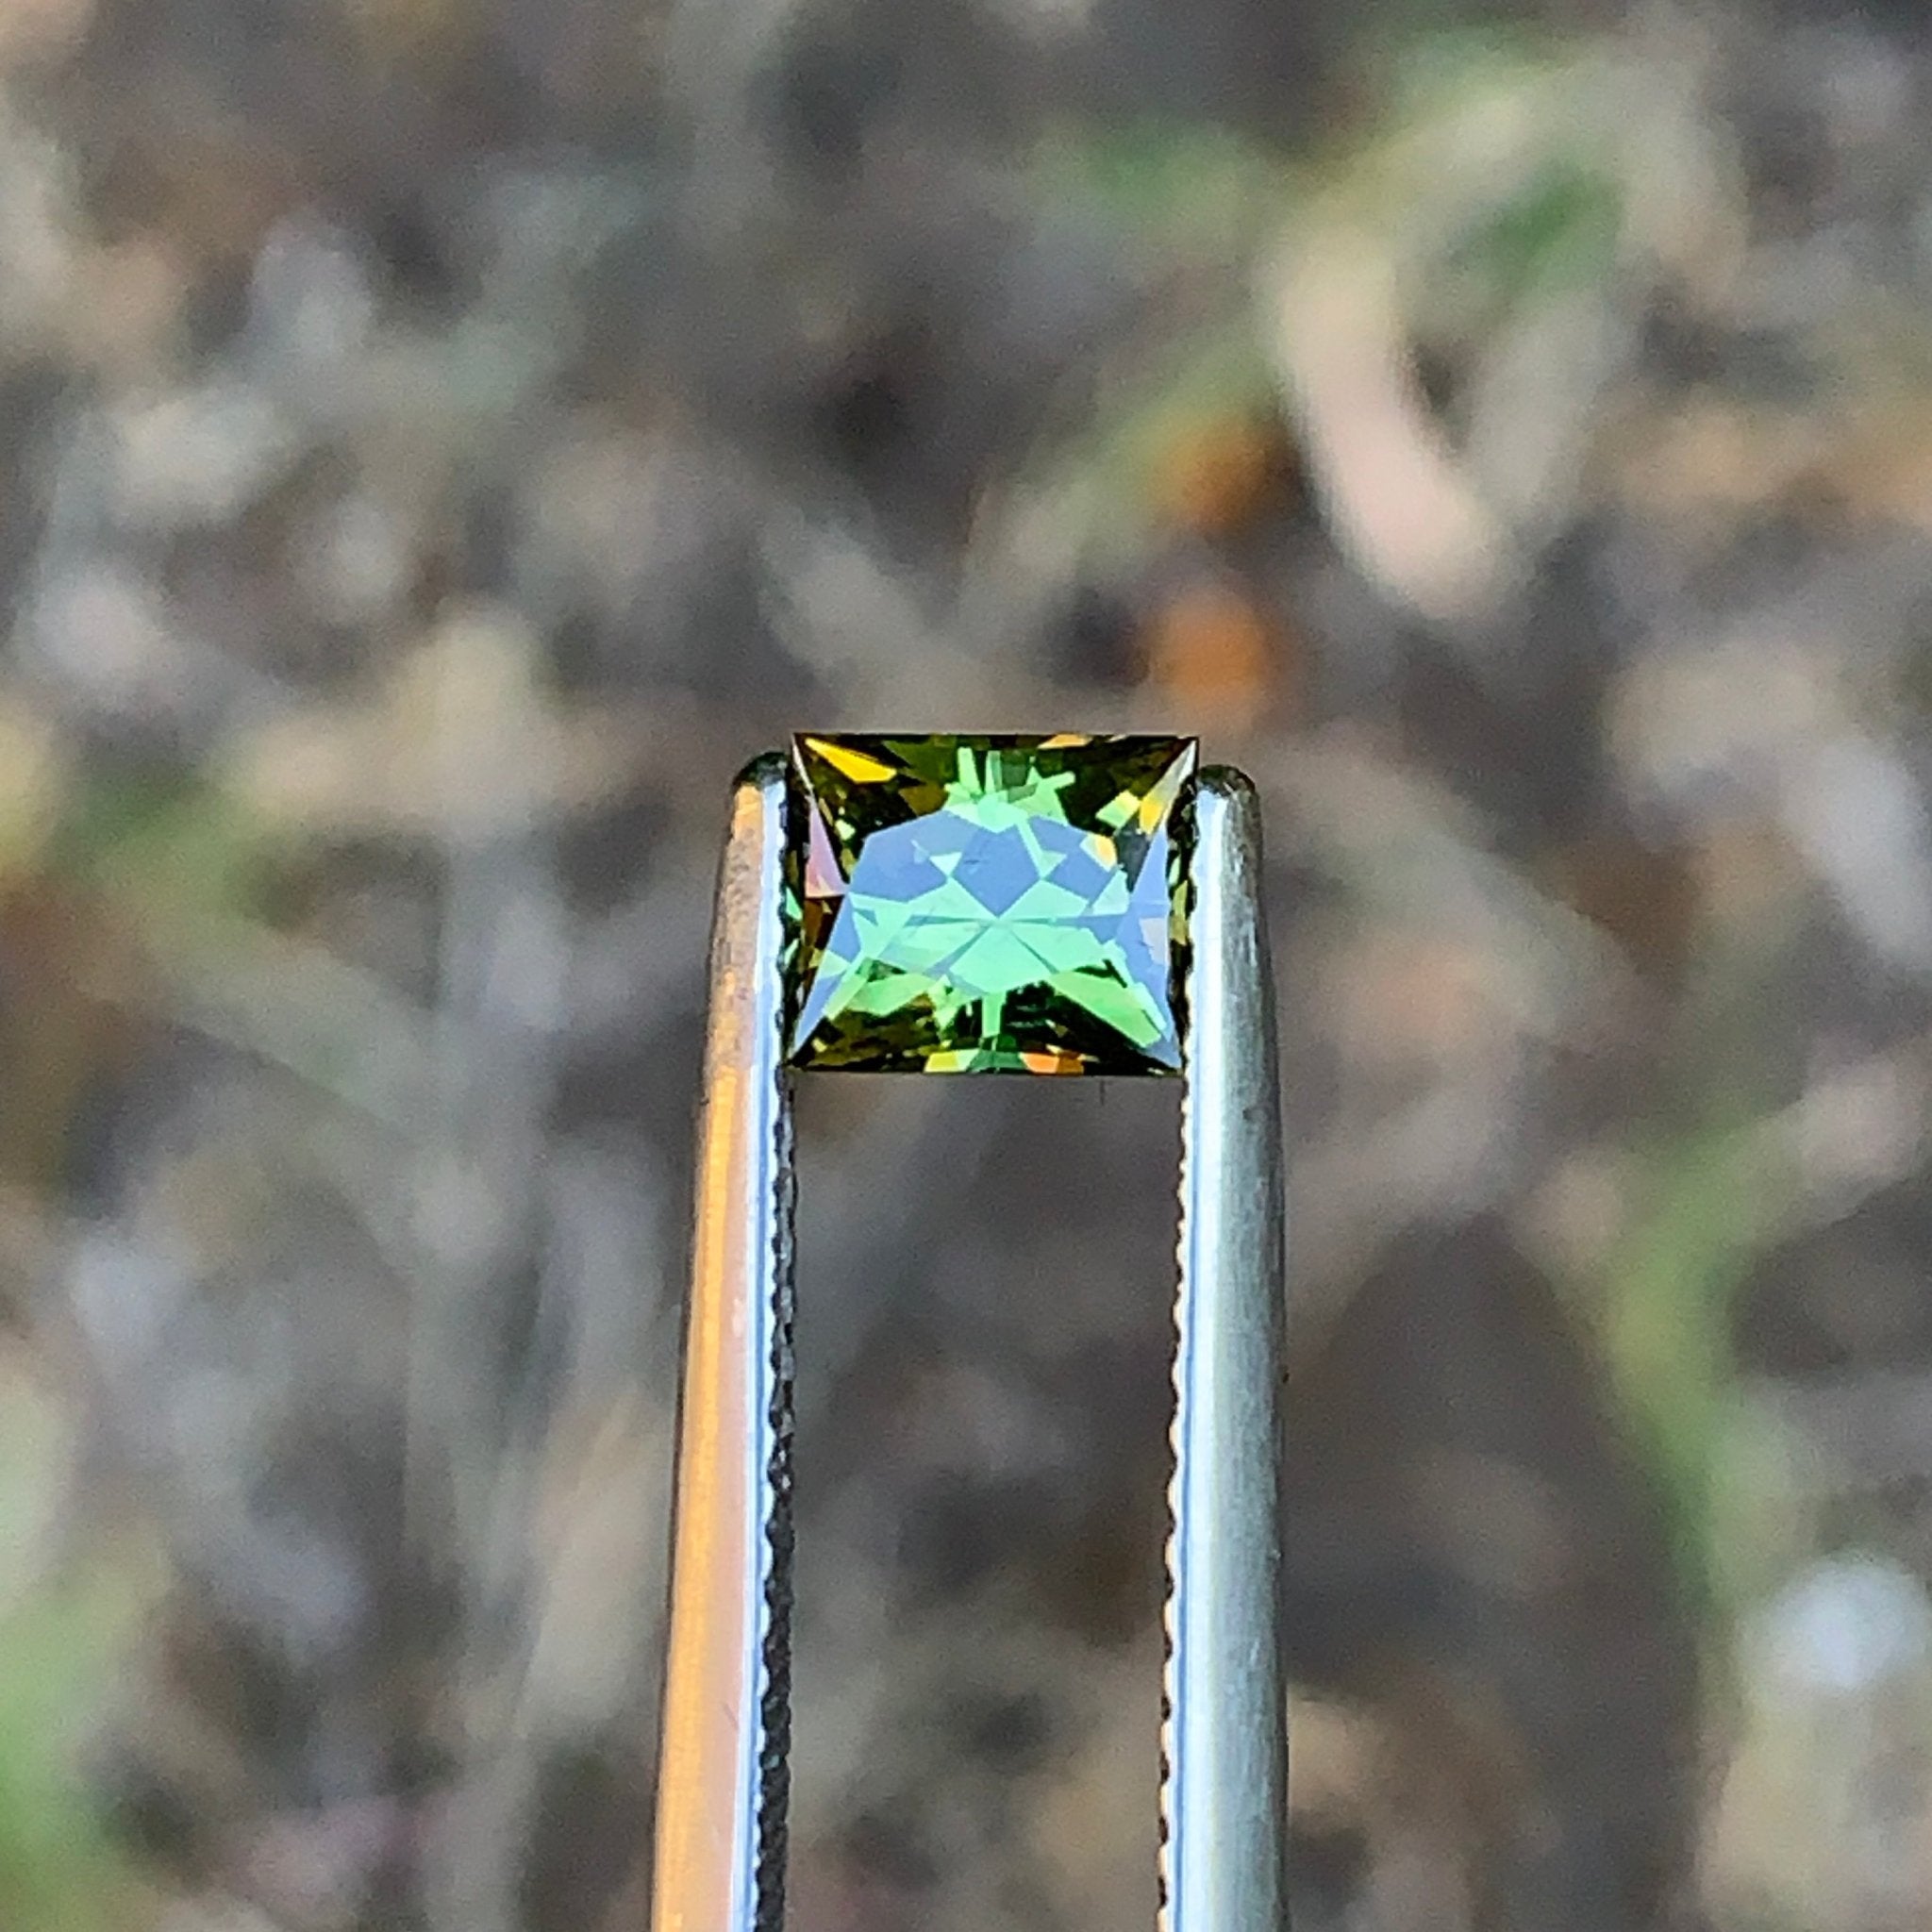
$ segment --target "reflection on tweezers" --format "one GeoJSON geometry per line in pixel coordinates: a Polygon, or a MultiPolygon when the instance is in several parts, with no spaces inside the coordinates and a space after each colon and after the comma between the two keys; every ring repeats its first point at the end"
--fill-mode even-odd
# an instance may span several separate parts
{"type": "MultiPolygon", "coordinates": [[[[782,876],[789,811],[787,761],[774,754],[754,762],[735,786],[713,936],[674,1535],[672,1599],[659,1766],[653,1932],[782,1932],[790,1757],[793,1200],[790,1083],[783,1054],[782,876]]],[[[1175,1394],[1161,1794],[1162,1932],[1280,1932],[1286,1924],[1286,1740],[1281,1617],[1282,1174],[1272,992],[1260,904],[1260,825],[1253,788],[1236,772],[1208,769],[1192,791],[1175,1394]]]]}

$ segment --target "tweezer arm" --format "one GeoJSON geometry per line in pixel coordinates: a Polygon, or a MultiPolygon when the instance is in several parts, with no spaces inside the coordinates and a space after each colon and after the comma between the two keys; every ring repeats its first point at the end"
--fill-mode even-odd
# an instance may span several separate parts
{"type": "MultiPolygon", "coordinates": [[[[781,920],[787,787],[784,760],[773,756],[751,766],[737,786],[718,895],[698,1156],[696,1223],[684,1369],[653,1907],[653,1932],[781,1932],[789,1748],[792,1235],[791,1108],[782,1051],[781,920]]],[[[1239,774],[1208,770],[1195,791],[1181,1201],[1182,1205],[1162,1817],[1163,1932],[1280,1932],[1285,1925],[1286,1747],[1281,1661],[1279,1452],[1283,1211],[1272,998],[1261,915],[1258,808],[1239,774]]]]}
{"type": "Polygon", "coordinates": [[[1252,785],[1237,772],[1207,769],[1195,791],[1181,1193],[1181,1215],[1162,1809],[1162,1932],[1280,1932],[1286,1925],[1287,1745],[1282,1656],[1281,1448],[1284,1207],[1273,994],[1261,906],[1260,811],[1252,785]]]}
{"type": "Polygon", "coordinates": [[[781,916],[787,790],[785,760],[774,754],[749,766],[735,787],[713,931],[702,1108],[698,1125],[695,1224],[683,1373],[667,1670],[662,1715],[654,1890],[653,1932],[775,1932],[781,1922],[789,1741],[792,1231],[791,1106],[782,1056],[781,916]]]}

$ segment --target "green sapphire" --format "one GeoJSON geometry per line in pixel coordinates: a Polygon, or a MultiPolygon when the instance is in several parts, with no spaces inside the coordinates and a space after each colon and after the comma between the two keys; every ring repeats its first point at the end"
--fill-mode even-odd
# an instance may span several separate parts
{"type": "Polygon", "coordinates": [[[790,881],[791,1059],[802,1067],[944,1073],[1172,1074],[1182,1064],[1174,992],[1180,933],[1172,836],[1176,800],[1196,761],[1194,741],[1179,737],[799,736],[792,746],[804,817],[790,881]]]}

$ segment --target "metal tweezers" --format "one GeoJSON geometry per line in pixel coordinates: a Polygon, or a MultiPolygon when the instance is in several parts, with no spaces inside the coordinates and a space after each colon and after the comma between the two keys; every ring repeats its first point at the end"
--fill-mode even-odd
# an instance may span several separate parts
{"type": "MultiPolygon", "coordinates": [[[[735,786],[714,922],[673,1541],[672,1595],[659,1766],[652,1932],[782,1932],[790,1770],[790,1619],[792,1555],[793,1179],[791,1107],[783,1043],[782,884],[788,821],[788,761],[774,753],[750,765],[735,786]]],[[[1161,1803],[1162,1932],[1280,1932],[1286,1925],[1287,1748],[1282,1657],[1280,1464],[1284,1211],[1273,1001],[1260,899],[1260,816],[1251,783],[1231,769],[1208,768],[1192,786],[1183,1123],[1161,1803]]]]}

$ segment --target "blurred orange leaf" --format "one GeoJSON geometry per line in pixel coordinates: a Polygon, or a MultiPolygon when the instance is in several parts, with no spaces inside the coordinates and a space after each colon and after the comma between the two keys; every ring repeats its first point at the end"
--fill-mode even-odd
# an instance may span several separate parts
{"type": "Polygon", "coordinates": [[[1287,641],[1268,611],[1241,588],[1223,580],[1191,582],[1158,609],[1147,633],[1146,655],[1149,680],[1171,700],[1178,716],[1193,724],[1225,730],[1243,730],[1258,721],[1275,688],[1287,641]]]}

